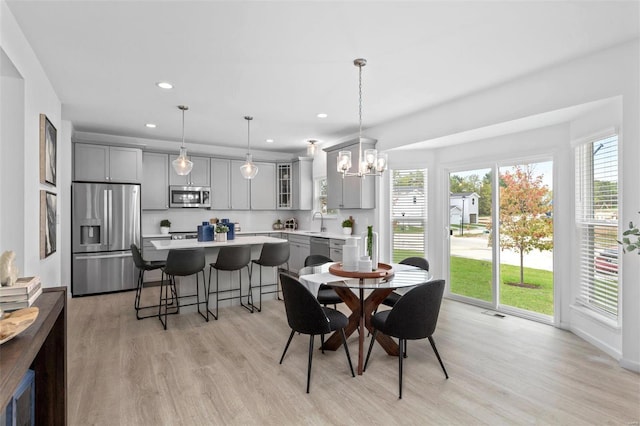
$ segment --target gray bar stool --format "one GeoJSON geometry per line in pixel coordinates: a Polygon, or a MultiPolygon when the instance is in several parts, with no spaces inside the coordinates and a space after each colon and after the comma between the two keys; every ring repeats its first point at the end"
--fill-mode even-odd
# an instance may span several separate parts
{"type": "Polygon", "coordinates": [[[144,275],[145,271],[150,271],[160,269],[165,266],[165,261],[145,261],[142,256],[138,248],[134,243],[130,246],[134,263],[138,270],[138,276],[134,307],[136,311],[136,317],[138,320],[155,316],[155,314],[140,316],[139,311],[151,308],[158,308],[159,305],[140,306],[141,293],[144,285],[144,275]]]}
{"type": "Polygon", "coordinates": [[[261,312],[262,295],[276,293],[279,301],[280,299],[278,281],[278,274],[276,274],[276,283],[262,284],[262,267],[274,267],[278,268],[286,263],[288,272],[289,266],[288,262],[290,254],[290,246],[288,240],[287,242],[277,243],[264,243],[258,260],[252,260],[251,267],[251,276],[253,276],[253,265],[255,264],[259,265],[260,269],[259,296],[259,304],[257,308],[253,303],[251,280],[250,283],[249,292],[251,299],[251,305],[259,312],[261,312]],[[277,289],[263,292],[262,286],[270,287],[275,286],[277,289]]]}
{"type": "Polygon", "coordinates": [[[208,321],[208,317],[200,311],[200,303],[206,303],[206,296],[204,302],[200,302],[199,291],[199,273],[202,273],[203,279],[203,289],[206,285],[204,267],[205,269],[205,258],[204,249],[200,248],[193,249],[173,249],[169,250],[165,266],[162,273],[167,276],[166,285],[164,278],[161,283],[158,317],[165,330],[167,329],[167,315],[179,313],[179,307],[197,305],[198,313],[208,321]],[[196,294],[178,296],[176,286],[175,278],[180,277],[189,276],[196,275],[196,294]],[[195,296],[197,301],[193,303],[181,304],[179,299],[190,298],[195,296]],[[175,299],[177,302],[172,312],[168,312],[173,303],[169,305],[169,290],[172,293],[171,300],[175,299]],[[164,322],[163,319],[163,306],[164,308],[164,322]]]}
{"type": "Polygon", "coordinates": [[[217,321],[218,317],[218,306],[220,300],[240,299],[241,306],[253,313],[253,309],[251,293],[247,294],[247,304],[242,303],[242,268],[246,267],[249,280],[251,282],[251,275],[249,267],[251,260],[251,247],[247,245],[239,246],[224,246],[220,248],[217,258],[215,263],[210,263],[209,280],[206,298],[207,296],[207,317],[211,314],[217,321]],[[226,290],[219,290],[219,271],[238,271],[239,275],[239,289],[230,288],[226,290]],[[209,295],[215,293],[216,303],[215,313],[209,310],[209,295]],[[211,292],[211,277],[214,268],[216,272],[216,277],[215,290],[211,292]],[[219,293],[230,293],[235,291],[239,291],[239,295],[220,298],[219,293]]]}

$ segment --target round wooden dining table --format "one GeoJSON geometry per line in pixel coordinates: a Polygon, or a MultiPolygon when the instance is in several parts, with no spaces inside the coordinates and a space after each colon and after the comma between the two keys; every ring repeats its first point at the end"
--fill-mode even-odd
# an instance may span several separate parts
{"type": "MultiPolygon", "coordinates": [[[[392,264],[394,271],[393,275],[380,278],[347,278],[331,274],[328,268],[336,262],[330,262],[322,265],[302,268],[299,272],[299,279],[315,296],[320,285],[325,284],[332,287],[351,311],[348,324],[344,330],[347,338],[357,330],[368,330],[372,333],[371,318],[373,313],[387,296],[395,290],[405,290],[418,284],[430,281],[432,277],[429,272],[409,265],[392,264]]],[[[376,339],[389,355],[397,356],[399,351],[398,344],[390,337],[379,332],[376,339]]],[[[342,338],[340,332],[334,332],[325,342],[323,348],[329,350],[335,350],[342,345],[342,338]]],[[[362,376],[363,368],[364,342],[365,332],[361,331],[359,335],[358,366],[358,374],[362,376]]]]}

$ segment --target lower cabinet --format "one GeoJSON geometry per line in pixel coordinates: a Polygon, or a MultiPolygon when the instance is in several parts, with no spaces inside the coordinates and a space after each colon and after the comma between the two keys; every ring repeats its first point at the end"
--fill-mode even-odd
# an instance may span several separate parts
{"type": "Polygon", "coordinates": [[[330,242],[330,258],[334,261],[339,262],[337,261],[342,261],[343,245],[345,244],[345,240],[337,239],[331,239],[330,242]]]}
{"type": "Polygon", "coordinates": [[[310,253],[310,237],[306,236],[294,235],[289,235],[290,250],[289,269],[290,272],[298,273],[300,269],[304,268],[304,262],[306,258],[310,253]]]}
{"type": "MultiPolygon", "coordinates": [[[[169,240],[171,237],[150,237],[148,238],[142,238],[142,256],[145,261],[165,261],[169,250],[163,250],[159,251],[152,245],[151,240],[169,240]]],[[[160,281],[162,272],[159,268],[158,270],[150,271],[145,272],[144,278],[144,282],[153,282],[160,281]]]]}

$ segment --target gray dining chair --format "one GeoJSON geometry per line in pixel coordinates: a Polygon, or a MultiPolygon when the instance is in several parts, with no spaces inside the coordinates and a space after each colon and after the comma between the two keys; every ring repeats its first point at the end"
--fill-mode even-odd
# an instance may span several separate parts
{"type": "MultiPolygon", "coordinates": [[[[344,302],[332,287],[325,284],[321,284],[319,288],[317,296],[317,300],[324,306],[330,305],[334,305],[334,309],[336,308],[338,303],[344,302]]],[[[322,265],[329,262],[333,262],[333,260],[326,256],[317,254],[313,254],[306,257],[304,263],[305,267],[322,265]]]]}
{"type": "Polygon", "coordinates": [[[435,331],[445,285],[445,281],[440,279],[424,283],[413,288],[401,297],[392,309],[376,313],[371,319],[371,323],[374,329],[364,366],[364,370],[366,370],[369,360],[378,332],[399,339],[399,399],[402,399],[402,390],[404,350],[407,340],[428,339],[447,380],[449,378],[448,374],[438,352],[432,335],[435,331]]]}
{"type": "Polygon", "coordinates": [[[287,319],[291,331],[280,360],[281,365],[295,333],[306,334],[310,335],[308,360],[306,392],[309,394],[314,341],[316,335],[321,335],[321,344],[325,334],[340,330],[342,335],[343,344],[352,376],[355,377],[344,330],[348,323],[348,319],[343,313],[330,308],[322,307],[314,296],[302,283],[292,276],[281,273],[280,277],[287,319]]]}

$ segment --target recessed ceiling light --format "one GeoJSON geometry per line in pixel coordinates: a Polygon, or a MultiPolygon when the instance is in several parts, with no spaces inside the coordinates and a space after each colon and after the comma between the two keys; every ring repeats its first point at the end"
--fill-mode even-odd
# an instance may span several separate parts
{"type": "Polygon", "coordinates": [[[162,89],[172,89],[173,87],[173,85],[171,83],[167,82],[159,82],[155,84],[162,89]]]}
{"type": "Polygon", "coordinates": [[[324,113],[318,113],[317,116],[319,118],[327,118],[328,116],[328,114],[324,113]]]}
{"type": "Polygon", "coordinates": [[[156,124],[152,123],[147,123],[144,125],[148,128],[155,128],[157,127],[156,124]]]}
{"type": "Polygon", "coordinates": [[[274,139],[266,139],[266,142],[269,143],[273,143],[274,141],[274,139]]]}

